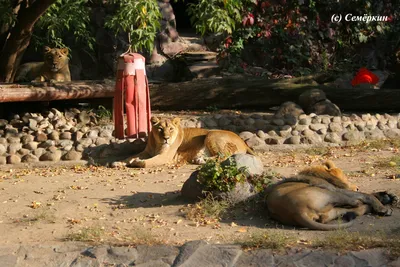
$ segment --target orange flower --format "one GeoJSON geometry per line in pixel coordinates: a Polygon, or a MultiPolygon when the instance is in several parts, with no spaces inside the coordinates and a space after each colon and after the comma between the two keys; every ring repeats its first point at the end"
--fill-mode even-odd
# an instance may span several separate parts
{"type": "Polygon", "coordinates": [[[361,68],[353,79],[351,83],[353,87],[359,84],[364,83],[373,84],[377,84],[379,81],[379,77],[372,72],[365,68],[361,68]]]}

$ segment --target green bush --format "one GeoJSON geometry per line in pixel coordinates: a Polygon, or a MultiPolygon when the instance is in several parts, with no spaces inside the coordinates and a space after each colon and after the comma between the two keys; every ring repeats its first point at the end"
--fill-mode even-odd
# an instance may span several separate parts
{"type": "Polygon", "coordinates": [[[207,191],[213,191],[215,190],[223,192],[229,192],[234,188],[237,183],[242,183],[246,181],[247,169],[243,167],[238,169],[236,165],[232,163],[225,166],[222,166],[220,162],[216,159],[209,159],[205,164],[199,167],[199,172],[197,178],[199,182],[204,186],[207,191]]]}
{"type": "Polygon", "coordinates": [[[213,191],[215,190],[223,192],[229,192],[239,183],[249,182],[254,188],[256,192],[262,192],[271,182],[271,178],[279,176],[274,172],[270,172],[259,175],[250,175],[246,167],[242,167],[238,168],[236,164],[232,158],[229,158],[230,160],[229,164],[222,166],[218,159],[210,159],[203,165],[198,168],[199,170],[197,177],[198,182],[202,184],[205,187],[206,191],[213,191]]]}
{"type": "MultiPolygon", "coordinates": [[[[400,42],[400,38],[398,34],[400,30],[400,0],[379,1],[375,0],[347,1],[349,2],[331,0],[317,1],[313,0],[305,1],[268,0],[252,1],[224,1],[211,1],[207,7],[203,0],[196,5],[192,4],[192,14],[196,27],[200,33],[217,31],[230,34],[222,47],[221,56],[227,58],[240,57],[242,51],[245,46],[251,44],[255,45],[255,53],[260,57],[268,58],[264,67],[272,69],[279,69],[299,75],[308,74],[316,70],[322,71],[343,70],[352,70],[367,64],[357,52],[360,44],[378,41],[384,46],[379,48],[381,52],[387,52],[387,59],[391,59],[393,53],[400,42]],[[388,21],[369,21],[344,21],[344,16],[349,13],[356,15],[362,15],[387,16],[388,21]],[[339,14],[343,16],[341,23],[332,23],[331,19],[334,14],[339,14]],[[220,19],[224,19],[226,24],[219,22],[220,19]],[[217,14],[209,17],[204,14],[217,14]]],[[[247,67],[244,63],[242,67],[247,67]]]]}

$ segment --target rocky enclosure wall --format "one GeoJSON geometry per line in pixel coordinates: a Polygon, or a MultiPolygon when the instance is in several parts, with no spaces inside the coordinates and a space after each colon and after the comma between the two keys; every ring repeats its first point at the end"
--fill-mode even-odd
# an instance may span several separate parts
{"type": "MultiPolygon", "coordinates": [[[[92,159],[106,159],[112,156],[128,155],[139,151],[144,148],[144,140],[116,140],[113,136],[113,125],[109,123],[100,123],[94,113],[72,109],[63,113],[57,110],[53,109],[43,114],[28,113],[21,115],[16,115],[10,120],[0,120],[0,164],[13,164],[22,162],[29,163],[41,161],[50,161],[92,159]]],[[[237,132],[248,145],[257,151],[267,150],[270,145],[291,144],[308,144],[317,145],[358,143],[364,140],[369,140],[400,137],[400,115],[374,114],[332,116],[315,114],[283,117],[275,117],[268,113],[245,114],[212,114],[201,116],[185,116],[182,121],[183,127],[200,127],[212,129],[223,129],[237,132]]]]}

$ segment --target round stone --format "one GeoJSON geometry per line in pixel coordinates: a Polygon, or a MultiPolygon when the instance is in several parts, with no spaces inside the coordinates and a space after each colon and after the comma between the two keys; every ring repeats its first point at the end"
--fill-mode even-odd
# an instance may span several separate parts
{"type": "Polygon", "coordinates": [[[109,139],[100,137],[95,140],[95,145],[98,146],[106,144],[109,144],[109,139]]]}
{"type": "Polygon", "coordinates": [[[56,141],[60,139],[60,133],[58,131],[52,130],[52,131],[48,136],[49,139],[54,140],[56,141]]]}
{"type": "Polygon", "coordinates": [[[13,144],[9,144],[7,150],[8,154],[16,154],[18,150],[20,150],[22,148],[22,144],[18,143],[11,143],[13,144]]]}
{"type": "Polygon", "coordinates": [[[31,150],[33,150],[37,149],[38,145],[38,142],[36,142],[32,141],[32,142],[27,143],[23,145],[23,148],[31,150]]]}
{"type": "Polygon", "coordinates": [[[67,152],[62,158],[64,160],[69,161],[73,161],[80,160],[82,157],[82,153],[78,152],[74,150],[71,150],[67,152]]]}
{"type": "Polygon", "coordinates": [[[30,142],[33,142],[35,138],[33,135],[28,134],[21,137],[21,142],[24,144],[26,144],[30,142]]]}
{"type": "Polygon", "coordinates": [[[32,154],[26,154],[28,155],[24,155],[21,160],[23,161],[21,162],[28,163],[32,163],[37,162],[39,161],[38,157],[32,154]]]}
{"type": "Polygon", "coordinates": [[[341,142],[341,137],[335,132],[329,132],[331,133],[327,133],[324,139],[325,142],[333,143],[337,144],[341,142]]]}
{"type": "Polygon", "coordinates": [[[72,139],[72,135],[71,132],[63,132],[61,133],[59,138],[62,140],[70,140],[72,139]]]}
{"type": "Polygon", "coordinates": [[[5,145],[1,144],[0,145],[0,155],[4,155],[7,151],[7,147],[5,145]]]}
{"type": "Polygon", "coordinates": [[[30,150],[23,148],[21,148],[17,153],[22,156],[26,155],[30,153],[30,150]]]}
{"type": "Polygon", "coordinates": [[[339,132],[343,131],[343,129],[341,123],[337,122],[333,122],[329,124],[329,130],[332,132],[339,132]]]}
{"type": "Polygon", "coordinates": [[[48,151],[44,153],[44,154],[40,156],[39,160],[42,161],[50,161],[55,162],[59,161],[62,155],[62,152],[58,150],[54,152],[52,152],[48,151]]]}
{"type": "Polygon", "coordinates": [[[10,164],[17,164],[21,162],[21,158],[17,155],[11,155],[7,156],[7,163],[10,164]]]}
{"type": "Polygon", "coordinates": [[[36,156],[37,157],[39,157],[45,153],[47,151],[43,148],[38,148],[34,150],[33,150],[32,154],[36,156]]]}
{"type": "Polygon", "coordinates": [[[296,145],[300,144],[301,140],[301,137],[299,136],[292,136],[288,138],[287,138],[284,143],[287,144],[291,144],[296,145]]]}
{"type": "Polygon", "coordinates": [[[42,132],[38,133],[37,133],[35,138],[35,142],[36,141],[40,143],[48,140],[47,135],[44,133],[40,133],[42,132]]]}

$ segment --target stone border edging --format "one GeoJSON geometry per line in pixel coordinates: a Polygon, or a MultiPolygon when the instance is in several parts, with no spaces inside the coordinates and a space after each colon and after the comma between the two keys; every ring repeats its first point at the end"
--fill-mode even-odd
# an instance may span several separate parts
{"type": "Polygon", "coordinates": [[[105,245],[89,246],[81,243],[69,242],[53,245],[22,245],[0,246],[0,261],[3,266],[28,266],[32,267],[41,266],[131,266],[152,267],[156,266],[175,267],[222,266],[242,267],[253,266],[347,266],[383,266],[394,267],[400,265],[400,258],[392,260],[384,253],[384,249],[370,249],[359,251],[340,253],[333,251],[312,250],[301,248],[286,249],[284,253],[277,253],[269,249],[259,249],[244,251],[239,245],[221,244],[209,244],[202,240],[188,242],[179,247],[168,245],[156,245],[152,246],[140,245],[134,247],[105,245]]]}
{"type": "MultiPolygon", "coordinates": [[[[23,115],[15,115],[11,121],[0,120],[0,165],[24,163],[68,161],[106,159],[111,156],[122,157],[138,152],[144,148],[144,140],[118,140],[113,137],[114,126],[110,124],[99,125],[94,114],[90,114],[73,109],[64,113],[52,108],[47,114],[27,113],[23,115]]],[[[360,116],[355,114],[338,116],[320,115],[312,114],[308,115],[302,114],[297,117],[292,116],[276,117],[268,113],[240,114],[230,113],[232,114],[213,114],[201,116],[189,116],[182,119],[182,127],[197,127],[228,130],[238,133],[243,140],[252,148],[257,151],[270,151],[274,145],[282,146],[321,145],[325,146],[355,144],[368,140],[400,138],[400,115],[378,114],[364,114],[360,116]]]]}

